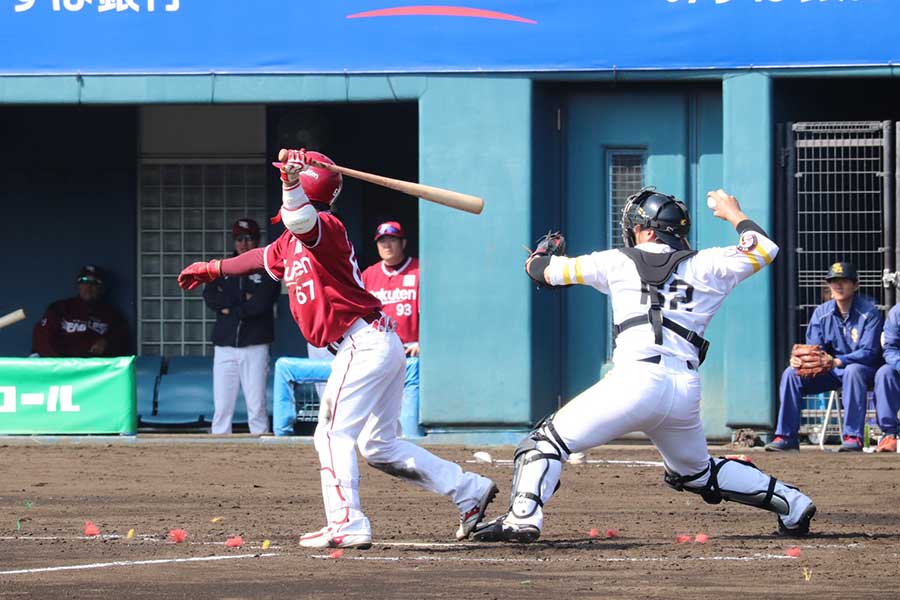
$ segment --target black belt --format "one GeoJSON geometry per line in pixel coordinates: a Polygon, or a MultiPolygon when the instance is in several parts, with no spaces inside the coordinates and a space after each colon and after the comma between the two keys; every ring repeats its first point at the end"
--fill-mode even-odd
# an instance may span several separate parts
{"type": "MultiPolygon", "coordinates": [[[[660,364],[662,359],[661,355],[656,355],[650,357],[639,359],[640,362],[646,362],[656,364],[660,364]]],[[[691,370],[696,370],[696,367],[689,362],[690,361],[685,361],[687,368],[691,370]]]]}
{"type": "MultiPolygon", "coordinates": [[[[383,316],[381,310],[377,310],[361,317],[366,323],[370,324],[378,320],[383,316]]],[[[336,355],[338,347],[344,340],[346,336],[342,336],[325,347],[332,355],[336,355]]]]}
{"type": "MultiPolygon", "coordinates": [[[[675,333],[690,343],[698,349],[699,359],[699,365],[702,365],[705,360],[709,345],[708,341],[698,334],[671,320],[666,317],[662,317],[661,326],[666,328],[675,333]]],[[[614,333],[614,338],[627,329],[652,322],[649,314],[630,318],[619,324],[614,325],[613,329],[614,333]]]]}

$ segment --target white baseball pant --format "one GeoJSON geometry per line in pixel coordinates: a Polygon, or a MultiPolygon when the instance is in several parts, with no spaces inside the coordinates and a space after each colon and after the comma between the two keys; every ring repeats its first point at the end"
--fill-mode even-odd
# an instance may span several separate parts
{"type": "Polygon", "coordinates": [[[476,500],[485,487],[485,478],[473,473],[463,472],[459,465],[442,459],[414,444],[400,439],[400,417],[406,362],[402,344],[396,333],[377,329],[378,321],[371,325],[359,318],[349,329],[338,349],[320,408],[318,425],[314,437],[321,464],[321,479],[327,522],[333,534],[371,533],[371,526],[361,509],[358,492],[359,474],[355,449],[359,448],[360,454],[372,466],[438,494],[448,496],[461,510],[476,500]]]}
{"type": "Polygon", "coordinates": [[[211,430],[211,434],[230,434],[239,387],[242,389],[247,408],[248,423],[251,433],[258,434],[266,433],[268,429],[268,417],[266,407],[266,389],[269,364],[269,344],[260,344],[240,348],[225,346],[215,346],[214,351],[213,381],[215,410],[211,430]]]}

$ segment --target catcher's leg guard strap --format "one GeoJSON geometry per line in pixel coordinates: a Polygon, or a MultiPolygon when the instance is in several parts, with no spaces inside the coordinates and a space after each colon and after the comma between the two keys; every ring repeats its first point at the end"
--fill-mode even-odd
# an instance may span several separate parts
{"type": "Polygon", "coordinates": [[[558,488],[563,462],[567,459],[570,452],[553,427],[551,418],[547,418],[518,445],[515,454],[513,479],[510,503],[510,513],[517,518],[531,518],[552,496],[558,488]]]}
{"type": "Polygon", "coordinates": [[[725,500],[756,507],[786,516],[790,510],[789,498],[796,489],[786,485],[767,475],[750,462],[724,458],[710,458],[709,465],[704,471],[690,476],[683,476],[675,473],[666,466],[665,481],[669,486],[678,491],[687,491],[698,494],[708,503],[717,504],[725,500]],[[708,473],[708,478],[704,484],[699,486],[690,484],[700,479],[708,473]]]}

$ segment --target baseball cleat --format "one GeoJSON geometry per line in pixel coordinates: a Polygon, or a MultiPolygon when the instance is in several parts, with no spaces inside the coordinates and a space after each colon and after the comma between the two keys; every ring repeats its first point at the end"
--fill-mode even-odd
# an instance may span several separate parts
{"type": "Polygon", "coordinates": [[[468,511],[464,513],[460,513],[460,523],[456,535],[456,539],[461,541],[468,538],[477,525],[483,521],[486,508],[493,500],[499,490],[493,482],[489,481],[489,487],[472,508],[468,511]]]}
{"type": "Polygon", "coordinates": [[[363,550],[371,548],[372,543],[370,534],[353,534],[353,533],[334,535],[328,527],[323,527],[321,530],[303,535],[300,539],[299,544],[301,547],[318,549],[335,548],[351,548],[363,550]]]}
{"type": "Polygon", "coordinates": [[[776,452],[799,451],[799,440],[795,438],[788,438],[777,436],[772,441],[764,446],[766,451],[776,452]]]}
{"type": "Polygon", "coordinates": [[[474,540],[480,542],[498,542],[531,543],[535,541],[540,537],[541,531],[535,525],[523,525],[505,522],[506,515],[503,515],[476,528],[472,535],[474,540]]]}
{"type": "Polygon", "coordinates": [[[786,527],[780,516],[778,519],[778,534],[785,537],[803,537],[809,535],[810,523],[817,510],[815,505],[810,503],[808,507],[802,512],[797,525],[791,528],[786,527]]]}

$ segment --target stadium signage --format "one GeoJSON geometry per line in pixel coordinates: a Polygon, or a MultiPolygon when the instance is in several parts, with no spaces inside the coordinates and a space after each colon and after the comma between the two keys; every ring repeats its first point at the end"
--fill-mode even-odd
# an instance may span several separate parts
{"type": "Polygon", "coordinates": [[[662,69],[744,69],[822,66],[892,66],[900,57],[893,30],[900,19],[900,2],[893,0],[580,0],[553,3],[542,0],[474,0],[461,7],[417,0],[377,3],[370,0],[307,2],[293,0],[16,0],[0,6],[0,74],[296,74],[608,71],[662,69]]]}
{"type": "Polygon", "coordinates": [[[106,433],[133,434],[136,430],[135,385],[134,357],[84,359],[66,358],[0,358],[0,434],[85,434],[106,433]]]}

